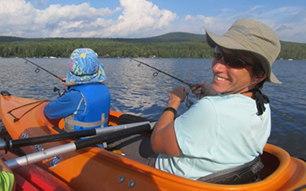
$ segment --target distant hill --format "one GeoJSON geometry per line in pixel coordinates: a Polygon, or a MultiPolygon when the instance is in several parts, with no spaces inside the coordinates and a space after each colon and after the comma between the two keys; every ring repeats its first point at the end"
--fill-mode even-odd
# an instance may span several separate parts
{"type": "Polygon", "coordinates": [[[173,33],[168,33],[163,35],[151,37],[143,38],[24,38],[18,37],[4,36],[0,36],[0,43],[24,42],[45,42],[58,41],[73,40],[77,39],[82,40],[88,40],[93,39],[97,40],[110,41],[120,42],[137,43],[155,43],[176,42],[197,41],[206,41],[206,39],[205,35],[181,32],[171,32],[173,33]]]}
{"type": "MultiPolygon", "coordinates": [[[[114,58],[121,57],[147,57],[170,58],[212,58],[212,50],[206,42],[206,36],[202,34],[197,34],[182,32],[173,32],[158,36],[143,38],[26,38],[7,36],[0,36],[0,57],[13,57],[13,55],[17,55],[25,57],[69,57],[70,53],[76,48],[86,47],[91,48],[104,57],[110,57],[114,58]]],[[[293,59],[306,60],[306,43],[287,42],[281,41],[281,51],[277,59],[293,59]]]]}
{"type": "Polygon", "coordinates": [[[26,40],[25,38],[16,37],[6,36],[0,36],[0,43],[7,43],[16,42],[20,42],[26,40]]]}
{"type": "Polygon", "coordinates": [[[206,39],[205,35],[196,34],[183,32],[172,32],[163,35],[145,38],[113,38],[110,40],[115,41],[121,42],[140,43],[158,43],[173,42],[177,42],[196,41],[206,41],[206,39]]]}

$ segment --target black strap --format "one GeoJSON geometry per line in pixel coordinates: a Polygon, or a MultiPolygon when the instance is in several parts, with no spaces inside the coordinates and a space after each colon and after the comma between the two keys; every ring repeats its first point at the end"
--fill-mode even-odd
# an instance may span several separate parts
{"type": "Polygon", "coordinates": [[[263,114],[266,108],[265,109],[264,103],[268,103],[270,102],[269,98],[258,89],[251,89],[251,90],[244,92],[241,94],[251,92],[253,93],[252,98],[256,101],[257,111],[258,111],[257,114],[259,116],[263,114]]]}
{"type": "Polygon", "coordinates": [[[174,115],[174,120],[177,116],[177,110],[172,107],[169,107],[165,108],[163,112],[167,111],[171,111],[174,115]]]}

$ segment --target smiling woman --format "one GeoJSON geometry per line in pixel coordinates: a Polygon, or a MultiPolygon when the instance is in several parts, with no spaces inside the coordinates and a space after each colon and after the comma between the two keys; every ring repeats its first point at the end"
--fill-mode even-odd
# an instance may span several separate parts
{"type": "MultiPolygon", "coordinates": [[[[270,134],[271,128],[271,117],[269,104],[269,100],[258,88],[258,84],[265,80],[273,82],[280,83],[273,74],[270,67],[280,52],[280,43],[277,36],[269,27],[255,20],[247,19],[242,18],[236,21],[224,36],[216,35],[207,31],[207,41],[211,47],[215,48],[214,59],[212,63],[213,78],[212,87],[215,91],[221,94],[221,96],[207,96],[198,101],[187,111],[175,120],[172,119],[173,115],[170,111],[166,110],[157,123],[151,138],[152,147],[155,152],[161,153],[156,161],[156,167],[168,172],[193,179],[197,179],[202,175],[207,175],[227,169],[233,168],[253,160],[256,157],[261,154],[270,134]],[[255,64],[262,66],[260,71],[253,72],[255,64]]],[[[178,88],[170,92],[167,108],[172,108],[177,109],[180,103],[184,100],[187,93],[184,88],[178,88]]],[[[205,88],[204,84],[198,84],[205,88]]]]}
{"type": "MultiPolygon", "coordinates": [[[[238,167],[251,161],[259,159],[270,135],[271,129],[271,113],[268,97],[261,93],[260,89],[265,81],[280,83],[272,72],[271,68],[280,51],[280,42],[275,33],[267,26],[260,22],[255,20],[242,18],[237,20],[223,37],[207,31],[206,39],[209,44],[215,51],[212,67],[213,76],[212,89],[205,92],[218,92],[220,96],[202,95],[202,99],[198,100],[189,110],[176,118],[176,111],[189,92],[183,87],[176,88],[169,93],[169,100],[166,108],[154,128],[151,139],[147,137],[135,136],[111,143],[109,147],[114,146],[124,152],[126,156],[150,165],[167,172],[187,178],[196,180],[203,176],[209,175],[238,167]],[[147,152],[142,156],[143,151],[147,152]],[[148,138],[151,142],[150,146],[148,138]]],[[[255,180],[258,172],[252,172],[249,166],[250,174],[255,173],[251,180],[255,180]]],[[[204,89],[210,88],[207,84],[197,83],[204,89]]],[[[201,92],[199,87],[192,88],[195,94],[201,92]]],[[[255,164],[260,166],[260,160],[255,164]]]]}

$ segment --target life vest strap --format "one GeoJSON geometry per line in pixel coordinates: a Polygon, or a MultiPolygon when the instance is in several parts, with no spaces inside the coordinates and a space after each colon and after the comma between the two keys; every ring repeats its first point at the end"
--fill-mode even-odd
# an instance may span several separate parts
{"type": "Polygon", "coordinates": [[[108,116],[106,119],[104,113],[102,113],[102,115],[101,120],[93,122],[83,122],[74,120],[74,115],[71,115],[65,118],[65,122],[64,129],[69,132],[74,131],[74,125],[86,128],[92,128],[90,127],[100,126],[102,128],[104,127],[104,123],[108,122],[108,116]]]}
{"type": "Polygon", "coordinates": [[[87,128],[98,126],[100,125],[102,127],[104,123],[108,121],[108,118],[106,118],[106,119],[94,122],[82,122],[67,118],[68,119],[64,122],[68,121],[66,122],[72,125],[75,125],[87,128]]]}

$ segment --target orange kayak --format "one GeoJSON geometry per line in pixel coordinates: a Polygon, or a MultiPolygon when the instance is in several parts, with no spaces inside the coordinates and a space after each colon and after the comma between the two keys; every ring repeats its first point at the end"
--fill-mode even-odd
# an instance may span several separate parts
{"type": "MultiPolygon", "coordinates": [[[[229,190],[233,191],[252,190],[306,190],[306,163],[302,160],[292,157],[284,150],[271,144],[267,144],[264,149],[262,160],[264,167],[261,171],[260,175],[261,181],[249,184],[231,185],[223,185],[207,183],[188,179],[173,175],[154,168],[126,158],[119,154],[101,149],[97,147],[90,147],[62,154],[58,156],[37,163],[37,165],[44,169],[76,190],[148,190],[209,190],[222,191],[229,190]]],[[[45,116],[43,112],[44,107],[48,102],[44,100],[36,100],[24,98],[4,94],[0,96],[0,111],[2,121],[12,139],[20,139],[26,137],[34,137],[59,133],[56,127],[62,128],[62,120],[55,120],[49,121],[45,116]]],[[[28,154],[55,147],[71,142],[73,140],[66,140],[24,147],[20,148],[27,154],[28,154]]],[[[120,112],[110,111],[109,124],[111,126],[118,125],[121,117],[126,115],[120,112]]]]}

